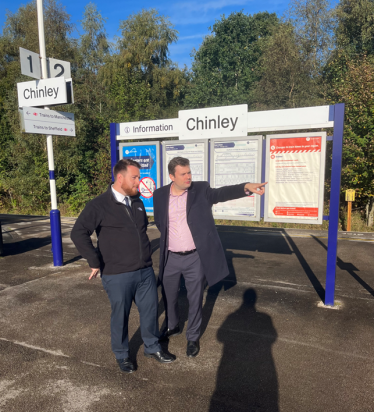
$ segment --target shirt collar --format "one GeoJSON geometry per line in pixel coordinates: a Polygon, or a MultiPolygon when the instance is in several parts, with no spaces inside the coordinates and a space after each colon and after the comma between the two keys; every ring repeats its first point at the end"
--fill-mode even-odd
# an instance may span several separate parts
{"type": "Polygon", "coordinates": [[[131,200],[130,196],[123,195],[123,194],[117,191],[113,188],[113,184],[111,187],[111,188],[114,195],[118,202],[123,203],[126,196],[131,202],[131,200]]]}
{"type": "Polygon", "coordinates": [[[188,193],[188,189],[187,189],[182,193],[179,195],[175,195],[172,193],[172,189],[173,183],[171,183],[170,188],[170,196],[177,197],[179,196],[183,196],[187,191],[188,193]]]}

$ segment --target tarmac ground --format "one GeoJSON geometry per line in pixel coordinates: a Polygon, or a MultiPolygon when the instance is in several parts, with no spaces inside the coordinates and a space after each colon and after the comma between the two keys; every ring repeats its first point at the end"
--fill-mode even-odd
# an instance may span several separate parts
{"type": "MultiPolygon", "coordinates": [[[[186,358],[187,294],[182,283],[179,299],[182,334],[172,338],[164,348],[177,357],[174,363],[165,365],[144,357],[137,310],[134,304],[130,317],[130,350],[138,370],[130,375],[120,372],[110,348],[110,303],[99,279],[88,281],[90,270],[70,240],[70,231],[76,219],[62,218],[64,266],[53,267],[49,217],[0,215],[3,231],[4,255],[0,260],[0,412],[57,412],[182,411],[201,412],[240,411],[297,412],[374,411],[374,353],[373,348],[374,326],[374,234],[339,233],[336,281],[336,305],[332,308],[323,306],[327,240],[327,232],[217,226],[225,251],[231,275],[219,284],[205,290],[200,354],[195,358],[186,358]]],[[[155,273],[158,274],[158,230],[151,225],[148,231],[152,246],[155,273]]],[[[164,308],[159,290],[159,324],[162,329],[164,322],[164,308]]]]}

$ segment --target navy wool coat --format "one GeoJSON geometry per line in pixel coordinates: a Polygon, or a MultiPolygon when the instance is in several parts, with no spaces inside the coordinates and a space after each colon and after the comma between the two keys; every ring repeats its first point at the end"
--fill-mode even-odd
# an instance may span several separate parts
{"type": "MultiPolygon", "coordinates": [[[[224,251],[215,224],[212,213],[212,205],[217,203],[240,198],[246,196],[244,189],[245,183],[236,185],[222,187],[217,189],[211,188],[208,182],[200,181],[202,182],[193,182],[188,190],[187,205],[187,222],[203,267],[205,276],[210,287],[230,274],[229,272],[224,251]]],[[[162,282],[163,275],[168,255],[168,221],[169,197],[171,184],[158,188],[154,193],[154,219],[157,227],[161,233],[160,242],[160,256],[159,279],[162,282]]]]}

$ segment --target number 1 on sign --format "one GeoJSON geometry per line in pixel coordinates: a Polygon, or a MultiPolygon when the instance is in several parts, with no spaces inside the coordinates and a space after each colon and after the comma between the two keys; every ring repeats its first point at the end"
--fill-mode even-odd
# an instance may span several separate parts
{"type": "Polygon", "coordinates": [[[30,55],[26,58],[29,60],[30,64],[30,72],[33,73],[32,60],[32,56],[30,55]]]}

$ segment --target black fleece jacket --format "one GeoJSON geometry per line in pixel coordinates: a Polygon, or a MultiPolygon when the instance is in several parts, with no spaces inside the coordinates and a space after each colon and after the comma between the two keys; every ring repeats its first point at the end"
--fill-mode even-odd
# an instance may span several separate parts
{"type": "Polygon", "coordinates": [[[115,199],[110,185],[106,192],[89,202],[81,213],[76,222],[71,233],[71,238],[81,255],[86,259],[91,268],[101,268],[101,275],[111,275],[138,270],[152,265],[151,254],[151,246],[146,232],[148,221],[144,206],[138,195],[131,198],[132,206],[132,214],[125,204],[119,202],[115,199]],[[98,238],[98,248],[94,247],[90,237],[95,230],[98,238]]]}

